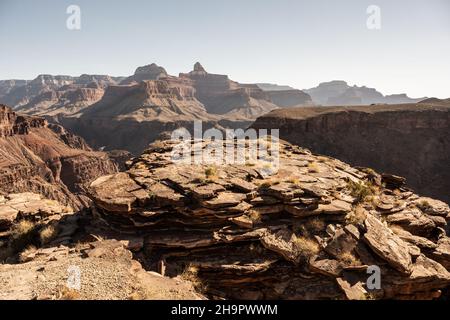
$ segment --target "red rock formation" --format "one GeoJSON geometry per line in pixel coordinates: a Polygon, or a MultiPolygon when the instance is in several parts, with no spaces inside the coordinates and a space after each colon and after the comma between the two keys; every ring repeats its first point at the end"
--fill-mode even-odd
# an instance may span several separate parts
{"type": "MultiPolygon", "coordinates": [[[[22,107],[28,112],[35,114],[43,113],[51,106],[59,107],[71,104],[76,106],[79,100],[71,101],[72,100],[64,95],[66,91],[73,91],[80,88],[103,89],[111,84],[116,84],[122,78],[113,78],[109,76],[99,75],[88,75],[84,74],[79,77],[63,76],[41,75],[30,81],[1,81],[0,86],[0,103],[12,106],[16,109],[22,107]],[[5,91],[2,95],[1,91],[5,91]]],[[[84,104],[86,106],[96,102],[101,96],[97,100],[93,101],[88,99],[84,104]]]]}
{"type": "Polygon", "coordinates": [[[202,65],[197,62],[194,66],[194,70],[188,73],[180,73],[180,78],[187,78],[193,80],[193,85],[196,91],[196,98],[205,105],[206,110],[210,113],[224,115],[231,112],[233,117],[250,118],[264,113],[277,108],[277,105],[273,104],[268,94],[267,94],[256,85],[240,84],[229,79],[227,75],[211,74],[206,72],[202,65]]]}
{"type": "Polygon", "coordinates": [[[6,106],[0,105],[0,193],[23,192],[31,191],[72,206],[77,209],[87,202],[83,195],[84,185],[91,180],[103,174],[115,172],[117,169],[105,153],[92,151],[82,139],[69,133],[59,126],[49,125],[41,118],[18,115],[6,106]]]}
{"type": "Polygon", "coordinates": [[[152,63],[152,64],[144,66],[138,67],[133,75],[123,80],[120,84],[123,85],[131,84],[137,82],[139,82],[145,80],[159,80],[159,79],[168,77],[168,75],[165,69],[164,68],[159,66],[154,63],[152,63]]]}

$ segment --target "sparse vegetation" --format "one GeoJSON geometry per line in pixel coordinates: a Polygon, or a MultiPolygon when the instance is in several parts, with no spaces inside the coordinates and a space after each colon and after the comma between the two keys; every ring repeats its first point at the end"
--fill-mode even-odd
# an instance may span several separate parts
{"type": "Polygon", "coordinates": [[[362,225],[364,222],[366,218],[366,210],[360,206],[358,206],[346,216],[346,222],[347,224],[362,225]]]}
{"type": "Polygon", "coordinates": [[[301,256],[307,260],[316,255],[320,252],[320,248],[318,243],[314,240],[307,238],[308,237],[298,236],[294,235],[293,242],[295,248],[299,251],[301,256]]]}
{"type": "Polygon", "coordinates": [[[22,251],[19,255],[19,261],[23,263],[23,262],[27,262],[32,255],[37,251],[37,248],[35,246],[31,245],[30,244],[27,248],[22,251]]]}
{"type": "Polygon", "coordinates": [[[356,202],[359,203],[364,201],[368,198],[367,197],[375,195],[376,191],[375,187],[372,183],[368,182],[364,183],[365,182],[355,182],[351,180],[347,182],[347,188],[349,189],[352,196],[356,198],[356,202]]]}
{"type": "Polygon", "coordinates": [[[208,180],[211,180],[217,177],[218,171],[216,167],[215,166],[211,166],[205,169],[205,175],[208,180]]]}
{"type": "Polygon", "coordinates": [[[41,245],[45,245],[54,240],[58,233],[58,231],[56,227],[52,225],[49,224],[41,229],[39,232],[39,234],[41,245]]]}
{"type": "Polygon", "coordinates": [[[315,217],[310,219],[306,222],[306,228],[310,230],[311,231],[316,232],[320,231],[325,230],[326,226],[326,224],[321,218],[315,217]]]}
{"type": "Polygon", "coordinates": [[[270,179],[263,181],[259,186],[262,188],[268,188],[273,185],[276,185],[280,183],[280,181],[276,179],[270,179]]]}
{"type": "Polygon", "coordinates": [[[350,252],[344,252],[340,255],[339,260],[347,266],[356,266],[361,264],[361,262],[355,256],[355,255],[350,252]]]}
{"type": "Polygon", "coordinates": [[[375,170],[371,168],[363,168],[362,171],[366,173],[368,175],[372,176],[376,176],[377,174],[375,170]]]}
{"type": "Polygon", "coordinates": [[[320,172],[320,168],[318,164],[315,162],[310,162],[308,165],[308,171],[312,173],[318,173],[320,172]]]}
{"type": "Polygon", "coordinates": [[[38,227],[36,223],[29,220],[21,220],[16,223],[12,229],[10,237],[10,241],[9,245],[14,252],[20,252],[26,247],[33,243],[36,237],[38,227]]]}
{"type": "Polygon", "coordinates": [[[261,221],[261,215],[258,211],[252,210],[250,210],[247,214],[248,217],[255,223],[257,223],[261,221]]]}
{"type": "Polygon", "coordinates": [[[205,284],[199,277],[198,275],[199,269],[197,266],[190,264],[189,265],[188,264],[180,277],[185,280],[191,282],[195,289],[200,292],[204,292],[207,288],[205,284]]]}
{"type": "Polygon", "coordinates": [[[427,209],[431,207],[430,203],[426,200],[421,200],[419,203],[420,208],[425,209],[427,209]]]}
{"type": "Polygon", "coordinates": [[[290,178],[286,181],[293,184],[297,186],[301,186],[299,185],[301,184],[299,178],[293,177],[294,178],[290,178]]]}

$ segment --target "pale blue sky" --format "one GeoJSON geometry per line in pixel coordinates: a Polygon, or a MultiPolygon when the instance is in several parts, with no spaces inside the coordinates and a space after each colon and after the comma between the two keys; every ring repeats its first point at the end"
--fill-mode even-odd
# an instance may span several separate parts
{"type": "Polygon", "coordinates": [[[314,87],[320,82],[336,79],[346,80],[351,84],[365,85],[376,88],[386,94],[404,92],[414,97],[425,96],[450,97],[450,0],[328,0],[301,1],[297,0],[162,0],[155,1],[69,0],[0,0],[0,79],[18,78],[31,79],[42,73],[77,75],[84,73],[127,75],[133,73],[136,67],[154,62],[165,67],[173,75],[191,70],[193,63],[199,60],[209,72],[229,74],[230,78],[242,82],[268,82],[289,85],[298,88],[314,87]],[[81,7],[81,31],[71,31],[66,28],[66,7],[75,3],[81,7]],[[381,30],[367,30],[366,25],[366,9],[371,3],[381,8],[381,30]]]}

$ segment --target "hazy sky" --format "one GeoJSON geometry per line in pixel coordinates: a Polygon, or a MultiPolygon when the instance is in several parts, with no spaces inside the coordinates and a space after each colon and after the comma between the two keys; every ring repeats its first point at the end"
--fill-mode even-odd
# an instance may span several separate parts
{"type": "Polygon", "coordinates": [[[339,1],[261,0],[149,0],[145,1],[79,0],[0,0],[0,79],[18,78],[31,79],[42,73],[77,75],[84,73],[119,75],[131,75],[136,67],[154,62],[165,67],[170,74],[190,71],[194,62],[200,61],[208,72],[227,74],[234,80],[241,82],[266,82],[289,85],[298,88],[310,88],[321,82],[337,79],[345,80],[349,83],[374,87],[386,94],[405,92],[414,97],[425,96],[450,97],[450,0],[343,0],[339,1]],[[81,13],[81,30],[70,30],[66,27],[67,7],[72,4],[80,5],[81,13]],[[366,10],[369,5],[378,5],[381,10],[381,30],[369,30],[366,25],[367,16],[366,10]]]}

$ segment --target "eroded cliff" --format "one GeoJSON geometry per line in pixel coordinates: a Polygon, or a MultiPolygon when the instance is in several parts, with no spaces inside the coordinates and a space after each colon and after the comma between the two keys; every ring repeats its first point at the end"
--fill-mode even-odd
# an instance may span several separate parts
{"type": "Polygon", "coordinates": [[[276,110],[257,119],[251,127],[258,128],[279,128],[281,138],[293,143],[309,148],[314,152],[335,157],[354,165],[370,167],[380,171],[398,174],[407,178],[407,184],[419,193],[435,197],[450,203],[450,105],[449,101],[435,99],[416,104],[363,106],[359,107],[325,107],[288,109],[276,110]]]}
{"type": "Polygon", "coordinates": [[[5,193],[33,191],[51,199],[57,200],[64,204],[77,208],[87,204],[87,198],[83,195],[85,184],[99,176],[117,171],[116,165],[112,163],[105,153],[92,151],[83,139],[68,132],[60,126],[47,124],[45,120],[41,118],[19,115],[3,104],[0,108],[0,192],[5,193]]]}

